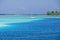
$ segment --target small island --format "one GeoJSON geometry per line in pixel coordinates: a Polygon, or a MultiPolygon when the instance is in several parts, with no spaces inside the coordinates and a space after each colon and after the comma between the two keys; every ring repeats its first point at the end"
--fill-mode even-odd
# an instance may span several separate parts
{"type": "Polygon", "coordinates": [[[58,11],[49,11],[48,10],[47,15],[60,15],[60,12],[58,11]]]}

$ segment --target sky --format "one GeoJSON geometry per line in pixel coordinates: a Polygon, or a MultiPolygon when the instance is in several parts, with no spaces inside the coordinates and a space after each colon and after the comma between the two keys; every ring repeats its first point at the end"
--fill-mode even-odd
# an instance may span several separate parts
{"type": "Polygon", "coordinates": [[[0,14],[46,14],[48,10],[49,11],[60,11],[60,0],[0,0],[0,14]]]}

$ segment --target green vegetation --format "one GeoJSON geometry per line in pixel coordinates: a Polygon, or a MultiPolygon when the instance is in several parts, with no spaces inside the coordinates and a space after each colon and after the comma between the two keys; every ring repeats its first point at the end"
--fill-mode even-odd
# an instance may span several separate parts
{"type": "Polygon", "coordinates": [[[48,10],[47,15],[60,15],[60,12],[56,11],[49,11],[48,10]]]}

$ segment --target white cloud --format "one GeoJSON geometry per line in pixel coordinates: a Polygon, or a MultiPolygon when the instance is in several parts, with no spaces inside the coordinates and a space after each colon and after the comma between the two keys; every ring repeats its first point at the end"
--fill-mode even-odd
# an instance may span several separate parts
{"type": "Polygon", "coordinates": [[[18,8],[21,10],[26,10],[26,8],[18,8]]]}

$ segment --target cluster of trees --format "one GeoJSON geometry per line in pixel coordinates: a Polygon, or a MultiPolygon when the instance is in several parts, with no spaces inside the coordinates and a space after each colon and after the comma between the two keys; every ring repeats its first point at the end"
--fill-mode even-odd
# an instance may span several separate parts
{"type": "Polygon", "coordinates": [[[48,10],[47,15],[60,15],[60,12],[56,11],[49,11],[48,10]]]}

